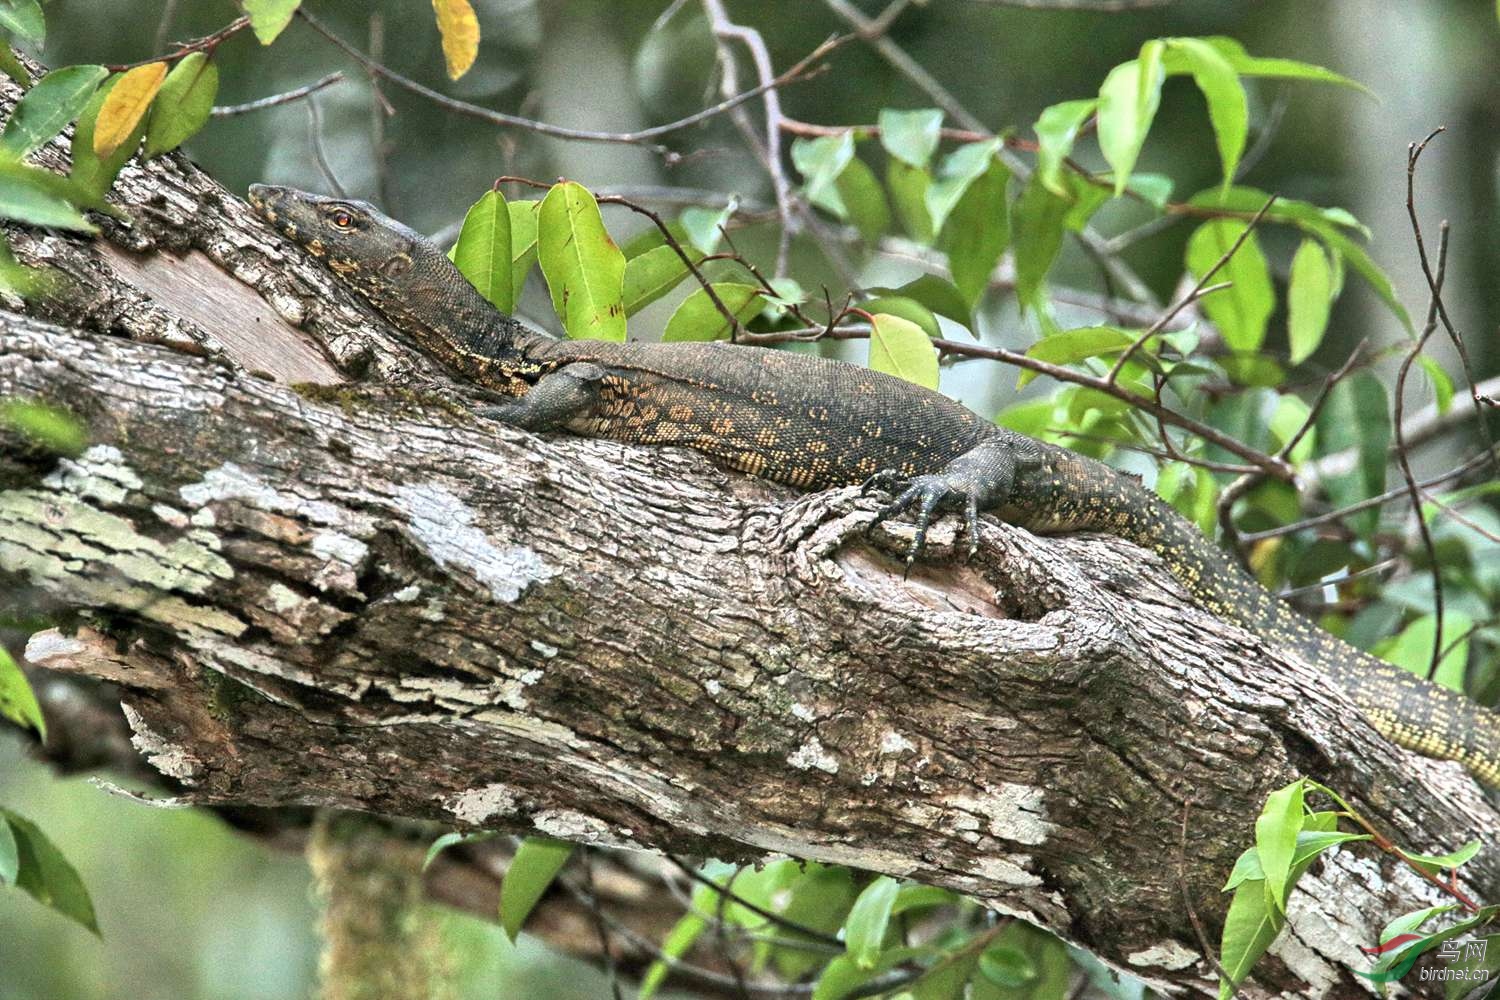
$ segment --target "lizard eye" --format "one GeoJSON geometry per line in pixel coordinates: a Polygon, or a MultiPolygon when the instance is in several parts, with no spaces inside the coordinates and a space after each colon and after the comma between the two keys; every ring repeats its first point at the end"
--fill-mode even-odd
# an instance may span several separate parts
{"type": "Polygon", "coordinates": [[[330,216],[330,220],[335,227],[341,229],[348,229],[353,226],[354,220],[350,213],[343,211],[337,211],[330,216]]]}

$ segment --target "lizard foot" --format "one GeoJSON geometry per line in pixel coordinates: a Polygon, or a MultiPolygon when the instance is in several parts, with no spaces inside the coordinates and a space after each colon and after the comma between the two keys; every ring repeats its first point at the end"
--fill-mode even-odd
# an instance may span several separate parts
{"type": "Polygon", "coordinates": [[[895,494],[893,501],[881,510],[866,528],[867,533],[881,523],[910,509],[914,509],[917,530],[905,562],[907,574],[924,549],[928,530],[934,518],[941,510],[962,508],[964,515],[965,530],[969,539],[968,554],[972,558],[978,547],[978,515],[981,491],[965,477],[944,473],[904,477],[892,470],[885,470],[871,477],[864,485],[864,491],[884,490],[895,494]]]}

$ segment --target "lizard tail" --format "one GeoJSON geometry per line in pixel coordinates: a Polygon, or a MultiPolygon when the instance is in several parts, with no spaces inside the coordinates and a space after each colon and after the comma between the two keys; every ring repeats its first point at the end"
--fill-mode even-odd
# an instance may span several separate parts
{"type": "Polygon", "coordinates": [[[1109,505],[1080,502],[1069,506],[1067,521],[1070,530],[1095,530],[1122,537],[1157,553],[1203,608],[1299,654],[1324,670],[1383,735],[1399,745],[1427,756],[1460,761],[1484,784],[1500,789],[1500,713],[1360,650],[1326,632],[1265,589],[1207,537],[1150,490],[1115,475],[1096,485],[1094,463],[1076,459],[1069,463],[1076,497],[1106,489],[1116,497],[1109,505]],[[1122,490],[1132,494],[1122,502],[1117,496],[1122,490]]]}

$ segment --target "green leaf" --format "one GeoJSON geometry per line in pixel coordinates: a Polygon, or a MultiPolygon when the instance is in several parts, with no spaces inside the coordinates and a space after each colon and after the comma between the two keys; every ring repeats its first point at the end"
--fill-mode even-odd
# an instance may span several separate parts
{"type": "Polygon", "coordinates": [[[9,160],[0,162],[0,217],[35,226],[60,228],[90,233],[97,232],[96,227],[84,217],[66,193],[70,193],[65,179],[42,169],[9,160]]]}
{"type": "Polygon", "coordinates": [[[208,121],[219,86],[219,70],[203,52],[194,52],[181,59],[167,76],[153,104],[146,136],[146,158],[151,158],[175,149],[203,128],[208,121]]]}
{"type": "Polygon", "coordinates": [[[242,6],[249,18],[253,31],[262,45],[270,45],[286,27],[300,5],[300,0],[242,0],[242,6]]]}
{"type": "Polygon", "coordinates": [[[837,196],[844,206],[848,221],[855,226],[865,243],[873,245],[890,227],[891,215],[884,193],[873,171],[858,157],[851,159],[838,177],[835,185],[837,196]]]}
{"type": "MultiPolygon", "coordinates": [[[[1026,351],[1028,357],[1058,365],[1075,364],[1088,358],[1120,353],[1138,337],[1140,333],[1131,333],[1111,326],[1094,326],[1063,331],[1041,338],[1026,351]]],[[[1038,372],[1023,368],[1018,377],[1017,389],[1022,388],[1036,377],[1038,372]]],[[[1137,352],[1136,358],[1143,352],[1137,352]]]]}
{"type": "MultiPolygon", "coordinates": [[[[730,323],[709,297],[707,291],[699,287],[681,303],[670,318],[663,334],[663,341],[710,341],[727,339],[732,332],[730,323]]],[[[764,292],[759,286],[725,282],[711,285],[725,307],[742,324],[755,315],[763,306],[764,292]]]]}
{"type": "Polygon", "coordinates": [[[1070,188],[1070,205],[1064,216],[1064,228],[1078,233],[1085,228],[1096,211],[1111,198],[1110,191],[1079,176],[1068,175],[1063,178],[1065,187],[1070,188]]]}
{"type": "Polygon", "coordinates": [[[1265,881],[1265,874],[1260,862],[1258,850],[1252,847],[1245,850],[1238,858],[1222,891],[1227,892],[1235,890],[1244,882],[1248,880],[1265,881]]]}
{"type": "Polygon", "coordinates": [[[533,200],[509,201],[508,208],[510,217],[512,256],[512,288],[515,299],[519,300],[527,277],[538,256],[538,228],[540,201],[533,200]]]}
{"type": "MultiPolygon", "coordinates": [[[[1237,352],[1255,352],[1261,347],[1275,303],[1275,296],[1267,262],[1255,233],[1251,231],[1228,261],[1219,268],[1208,284],[1230,281],[1232,286],[1207,295],[1200,301],[1201,308],[1218,328],[1231,349],[1237,352]]],[[[1187,245],[1186,264],[1192,274],[1199,279],[1218,263],[1248,228],[1248,222],[1231,219],[1209,220],[1191,235],[1187,245]]]]}
{"type": "Polygon", "coordinates": [[[531,837],[523,839],[506,872],[502,882],[499,907],[499,917],[502,927],[510,940],[514,942],[527,918],[573,853],[575,845],[540,837],[531,837]]]}
{"type": "Polygon", "coordinates": [[[1289,59],[1253,57],[1248,54],[1241,43],[1231,37],[1215,36],[1201,39],[1219,51],[1239,75],[1253,77],[1303,80],[1315,82],[1328,83],[1349,87],[1373,97],[1374,93],[1360,83],[1322,67],[1289,59]]]}
{"type": "Polygon", "coordinates": [[[608,234],[593,195],[580,184],[566,181],[554,185],[540,204],[538,228],[538,257],[551,292],[555,309],[570,337],[619,341],[625,340],[626,322],[623,299],[624,256],[608,234]]]}
{"type": "Polygon", "coordinates": [[[1368,834],[1357,834],[1337,831],[1309,830],[1305,829],[1298,834],[1296,851],[1293,858],[1293,871],[1309,863],[1325,851],[1346,843],[1368,841],[1374,838],[1368,834]]]}
{"type": "Polygon", "coordinates": [[[873,315],[869,346],[868,367],[935,390],[939,379],[937,352],[929,338],[917,324],[890,314],[879,313],[873,315]]]}
{"type": "MultiPolygon", "coordinates": [[[[780,912],[788,921],[824,934],[835,934],[841,927],[858,894],[849,869],[808,863],[806,872],[786,870],[791,882],[781,895],[786,901],[780,912]]],[[[778,974],[787,981],[795,981],[823,965],[827,957],[814,952],[788,948],[773,951],[772,960],[778,974]]],[[[788,931],[791,938],[800,939],[802,935],[788,931]]]]}
{"type": "MultiPolygon", "coordinates": [[[[1307,403],[1295,395],[1287,394],[1279,397],[1269,425],[1278,446],[1285,446],[1303,427],[1311,411],[1307,403]]],[[[1312,456],[1317,437],[1315,426],[1304,433],[1289,457],[1295,464],[1306,461],[1312,456]]]]}
{"type": "Polygon", "coordinates": [[[926,192],[926,204],[934,231],[941,232],[948,217],[973,183],[996,162],[996,153],[1002,146],[1001,140],[997,138],[961,146],[943,158],[926,192]]]}
{"type": "Polygon", "coordinates": [[[828,962],[819,975],[811,996],[811,1000],[841,1000],[860,987],[893,968],[918,957],[925,953],[924,949],[901,947],[882,952],[873,966],[868,968],[860,966],[852,955],[841,955],[828,962]]]}
{"type": "Polygon", "coordinates": [[[1235,890],[1225,922],[1221,942],[1220,963],[1230,979],[1226,982],[1221,980],[1219,995],[1221,1000],[1229,1000],[1255,963],[1269,948],[1284,924],[1286,918],[1271,906],[1265,883],[1259,880],[1246,880],[1235,890]]]}
{"type": "Polygon", "coordinates": [[[988,287],[992,272],[1010,240],[1009,206],[1006,195],[1011,171],[997,158],[992,156],[982,174],[972,180],[949,216],[944,241],[954,282],[971,311],[988,287]]]}
{"type": "Polygon", "coordinates": [[[893,906],[900,889],[900,882],[887,876],[879,876],[859,894],[844,924],[846,949],[861,969],[870,969],[875,966],[877,957],[883,948],[893,906]]]}
{"type": "Polygon", "coordinates": [[[1037,170],[1041,183],[1056,195],[1066,197],[1070,192],[1061,179],[1065,159],[1070,155],[1078,134],[1084,124],[1098,109],[1098,99],[1079,99],[1052,105],[1043,110],[1033,128],[1038,138],[1037,170]]]}
{"type": "Polygon", "coordinates": [[[825,136],[812,139],[799,138],[792,143],[791,152],[792,162],[804,179],[804,192],[810,202],[841,219],[846,217],[846,208],[835,184],[853,159],[855,151],[853,133],[847,131],[834,136],[825,136]]]}
{"type": "Polygon", "coordinates": [[[1177,38],[1167,41],[1168,47],[1182,57],[1207,102],[1211,123],[1214,129],[1223,168],[1223,183],[1226,188],[1232,183],[1247,141],[1249,116],[1247,99],[1237,71],[1225,56],[1209,42],[1192,38],[1177,38]]]}
{"type": "Polygon", "coordinates": [[[980,955],[978,965],[979,973],[995,984],[1012,988],[1022,987],[1037,977],[1037,968],[1026,953],[1015,948],[1002,945],[992,945],[980,955]]]}
{"type": "MultiPolygon", "coordinates": [[[[970,987],[970,1000],[1065,1000],[1070,994],[1075,968],[1065,945],[1056,936],[1016,920],[1003,930],[979,958],[980,975],[973,978],[970,987]],[[999,964],[985,956],[1004,952],[1024,956],[1025,968],[1012,959],[999,964]],[[996,973],[1003,978],[1025,977],[1019,985],[1003,985],[992,978],[996,973]]],[[[1112,993],[1098,992],[1102,996],[1126,996],[1117,990],[1112,993]]]]}
{"type": "Polygon", "coordinates": [[[963,296],[953,284],[936,275],[925,274],[897,288],[879,287],[870,290],[881,294],[902,296],[915,300],[938,315],[943,316],[967,327],[972,323],[971,312],[963,296]]]}
{"type": "Polygon", "coordinates": [[[0,809],[0,817],[7,822],[16,842],[18,866],[14,884],[39,902],[66,916],[95,934],[99,934],[96,915],[88,892],[76,870],[36,825],[8,810],[0,809]]]}
{"type": "Polygon", "coordinates": [[[1323,249],[1315,240],[1305,239],[1296,252],[1291,266],[1288,294],[1288,330],[1291,362],[1296,365],[1312,355],[1321,342],[1327,327],[1333,295],[1333,275],[1331,266],[1323,249]]]}
{"type": "Polygon", "coordinates": [[[0,71],[16,83],[23,89],[29,88],[33,83],[29,72],[4,38],[0,38],[0,71]]]}
{"type": "Polygon", "coordinates": [[[1299,779],[1269,795],[1256,824],[1256,847],[1270,896],[1280,911],[1284,914],[1298,836],[1303,827],[1305,782],[1299,779]]]}
{"type": "Polygon", "coordinates": [[[732,197],[721,209],[698,207],[690,207],[681,213],[680,222],[692,245],[704,254],[714,253],[723,237],[723,228],[738,208],[738,200],[732,197]]]}
{"type": "Polygon", "coordinates": [[[909,236],[922,245],[930,245],[935,235],[932,219],[928,210],[926,195],[932,179],[925,168],[914,167],[898,159],[891,159],[887,166],[886,180],[896,212],[909,236]]]}
{"type": "Polygon", "coordinates": [[[961,897],[953,891],[939,887],[915,884],[906,884],[901,887],[891,911],[893,916],[906,912],[919,911],[936,907],[956,904],[961,901],[961,897]]]}
{"type": "Polygon", "coordinates": [[[42,46],[45,40],[45,21],[42,9],[36,0],[0,0],[0,28],[19,36],[28,43],[36,47],[42,46]]]}
{"type": "Polygon", "coordinates": [[[0,425],[14,428],[37,445],[55,454],[75,457],[83,451],[87,443],[87,432],[82,423],[68,411],[55,406],[28,400],[12,398],[0,401],[0,425]]]}
{"type": "Polygon", "coordinates": [[[1065,219],[1070,203],[1048,190],[1033,173],[1014,209],[1012,217],[1017,295],[1023,309],[1041,310],[1046,304],[1041,293],[1045,279],[1062,246],[1065,219]]]}
{"type": "Polygon", "coordinates": [[[13,110],[0,138],[0,149],[17,158],[22,157],[36,149],[58,134],[85,109],[98,86],[109,74],[103,66],[77,65],[60,68],[48,73],[24,94],[13,110]]]}
{"type": "Polygon", "coordinates": [[[486,192],[466,213],[458,239],[450,255],[453,261],[465,278],[492,304],[503,313],[514,314],[517,295],[513,282],[512,215],[507,201],[497,189],[486,192]]]}
{"type": "Polygon", "coordinates": [[[955,955],[946,957],[935,964],[916,981],[908,986],[907,990],[914,1000],[964,1000],[966,985],[974,974],[979,956],[969,951],[964,951],[955,955]]]}
{"type": "Polygon", "coordinates": [[[26,728],[33,729],[44,741],[46,737],[45,720],[27,678],[4,647],[0,645],[0,715],[26,728]]]}
{"type": "Polygon", "coordinates": [[[1446,414],[1451,407],[1454,391],[1454,384],[1452,378],[1438,362],[1425,355],[1419,355],[1417,361],[1424,370],[1432,384],[1438,414],[1446,414]]]}
{"type": "MultiPolygon", "coordinates": [[[[1351,229],[1368,239],[1370,231],[1346,210],[1337,207],[1325,208],[1303,201],[1278,196],[1264,215],[1267,220],[1293,224],[1307,231],[1321,233],[1323,228],[1351,229]]],[[[1250,216],[1259,211],[1269,201],[1269,194],[1263,190],[1246,186],[1232,186],[1228,190],[1218,187],[1198,192],[1189,199],[1188,204],[1195,207],[1217,208],[1250,216]]]]}
{"type": "MultiPolygon", "coordinates": [[[[1427,677],[1431,663],[1436,625],[1436,615],[1427,614],[1408,625],[1388,646],[1380,647],[1379,655],[1387,661],[1399,666],[1420,677],[1427,677]]],[[[1469,654],[1469,640],[1465,638],[1457,642],[1452,641],[1466,634],[1474,623],[1469,616],[1454,610],[1450,607],[1444,615],[1444,653],[1433,679],[1436,684],[1464,694],[1469,654]]]]}
{"type": "Polygon", "coordinates": [[[893,158],[911,167],[925,171],[939,143],[943,113],[935,108],[903,111],[886,108],[880,111],[878,117],[881,144],[893,158]]]}
{"type": "Polygon", "coordinates": [[[1444,869],[1456,869],[1476,856],[1481,847],[1480,840],[1471,840],[1455,851],[1442,855],[1427,855],[1408,852],[1397,848],[1408,860],[1432,872],[1444,869]]]}
{"type": "Polygon", "coordinates": [[[1098,140],[1103,155],[1114,171],[1117,196],[1123,193],[1158,109],[1165,72],[1163,64],[1165,46],[1161,40],[1150,40],[1143,45],[1137,58],[1115,67],[1107,76],[1099,91],[1098,118],[1098,140]]]}
{"type": "Polygon", "coordinates": [[[1409,314],[1397,296],[1394,286],[1388,277],[1361,246],[1328,224],[1306,226],[1321,238],[1331,253],[1340,258],[1359,275],[1370,286],[1410,333],[1415,331],[1409,314]]]}
{"type": "MultiPolygon", "coordinates": [[[[1387,456],[1392,434],[1385,385],[1370,372],[1358,372],[1340,381],[1332,389],[1316,423],[1321,452],[1328,454],[1354,449],[1359,461],[1347,472],[1325,477],[1325,486],[1334,505],[1343,507],[1383,492],[1386,487],[1387,456]]],[[[1345,519],[1360,535],[1367,536],[1376,528],[1379,511],[1372,508],[1345,519]]]]}
{"type": "Polygon", "coordinates": [[[15,884],[19,868],[19,849],[17,840],[6,818],[0,814],[0,884],[9,885],[15,884]]]}
{"type": "Polygon", "coordinates": [[[493,838],[496,834],[492,832],[484,831],[473,833],[450,832],[440,836],[429,846],[420,869],[425,872],[442,852],[448,848],[460,844],[482,842],[493,838]]]}
{"type": "Polygon", "coordinates": [[[90,195],[100,198],[108,191],[123,165],[134,155],[146,130],[147,124],[144,120],[137,125],[135,132],[107,158],[102,160],[94,151],[93,140],[98,114],[109,94],[119,79],[117,75],[109,78],[95,92],[78,119],[71,143],[72,168],[68,177],[90,195]]]}
{"type": "Polygon", "coordinates": [[[876,297],[859,303],[859,308],[872,314],[885,313],[896,316],[916,324],[929,338],[938,339],[942,336],[941,328],[934,314],[925,306],[911,298],[895,295],[885,295],[876,297]]]}
{"type": "MultiPolygon", "coordinates": [[[[691,273],[676,248],[663,244],[627,260],[624,277],[624,298],[626,315],[630,316],[669,292],[691,273]]],[[[689,248],[683,249],[695,258],[702,257],[689,248]]]]}
{"type": "Polygon", "coordinates": [[[663,957],[653,962],[642,979],[636,1000],[648,1000],[656,994],[671,968],[668,960],[680,960],[693,946],[708,926],[706,918],[696,912],[689,912],[679,919],[662,942],[661,949],[663,957]]]}
{"type": "Polygon", "coordinates": [[[1135,172],[1127,185],[1127,190],[1139,196],[1158,211],[1165,211],[1175,185],[1171,178],[1162,174],[1135,172]]]}

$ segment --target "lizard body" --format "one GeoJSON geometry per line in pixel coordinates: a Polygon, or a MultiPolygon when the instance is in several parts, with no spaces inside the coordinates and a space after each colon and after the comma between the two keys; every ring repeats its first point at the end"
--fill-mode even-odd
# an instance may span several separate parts
{"type": "Polygon", "coordinates": [[[978,511],[992,510],[1005,521],[1041,533],[1096,531],[1118,536],[1157,553],[1202,607],[1320,665],[1388,739],[1427,755],[1460,760],[1483,782],[1500,788],[1500,715],[1352,647],[1313,625],[1263,588],[1173,508],[1137,481],[1085,456],[997,427],[940,394],[858,366],[807,355],[719,343],[624,343],[546,338],[493,309],[430,241],[365,204],[258,185],[251,188],[251,202],[281,232],[322,258],[419,348],[465,379],[513,398],[481,413],[530,430],[559,429],[639,443],[684,445],[706,453],[722,465],[808,490],[862,483],[898,488],[878,520],[914,509],[918,527],[910,558],[920,553],[930,521],[943,509],[962,510],[973,549],[978,511]]]}

